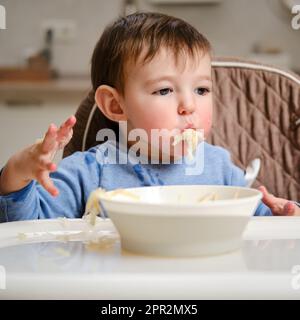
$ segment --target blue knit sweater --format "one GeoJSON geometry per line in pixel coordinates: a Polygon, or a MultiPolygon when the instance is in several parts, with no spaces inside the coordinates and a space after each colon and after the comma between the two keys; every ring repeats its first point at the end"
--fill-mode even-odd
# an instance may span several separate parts
{"type": "MultiPolygon", "coordinates": [[[[197,149],[196,157],[197,161],[192,162],[182,161],[182,163],[160,164],[145,164],[145,158],[130,155],[117,145],[108,141],[85,152],[77,152],[61,161],[57,171],[50,175],[60,192],[57,197],[53,197],[34,180],[19,191],[0,197],[0,222],[19,220],[65,217],[70,218],[80,218],[83,214],[87,200],[91,191],[97,188],[101,187],[107,190],[122,188],[161,185],[219,185],[246,186],[244,172],[232,163],[228,151],[220,147],[213,146],[205,142],[200,143],[197,149]]],[[[254,215],[272,215],[271,210],[261,202],[254,215]]]]}

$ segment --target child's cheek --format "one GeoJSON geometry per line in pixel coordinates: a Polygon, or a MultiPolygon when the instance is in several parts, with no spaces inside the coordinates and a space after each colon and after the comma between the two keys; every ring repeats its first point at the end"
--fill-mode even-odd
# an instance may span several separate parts
{"type": "Polygon", "coordinates": [[[156,112],[153,113],[148,115],[142,119],[143,126],[145,129],[145,130],[149,131],[152,129],[165,129],[169,128],[169,121],[170,115],[166,114],[164,116],[163,112],[159,112],[155,113],[156,112]]]}
{"type": "Polygon", "coordinates": [[[210,111],[203,113],[201,116],[201,128],[204,129],[204,134],[206,138],[209,134],[212,126],[212,111],[210,111]]]}

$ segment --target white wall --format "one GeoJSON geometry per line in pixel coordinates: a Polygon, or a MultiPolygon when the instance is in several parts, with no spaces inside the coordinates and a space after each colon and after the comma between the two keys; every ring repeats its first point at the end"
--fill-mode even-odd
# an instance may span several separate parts
{"type": "MultiPolygon", "coordinates": [[[[145,10],[158,11],[183,18],[195,26],[201,32],[206,35],[213,45],[216,55],[230,55],[247,57],[251,51],[255,43],[259,42],[271,46],[280,47],[291,56],[291,66],[300,71],[300,30],[293,30],[291,26],[291,20],[293,16],[290,12],[283,7],[280,0],[221,0],[219,4],[215,5],[167,5],[152,5],[150,0],[138,0],[140,10],[145,10]]],[[[300,4],[300,0],[294,1],[300,4]]]]}
{"type": "Polygon", "coordinates": [[[0,0],[0,3],[6,7],[6,30],[0,30],[0,65],[10,65],[21,64],[23,61],[24,48],[41,48],[43,41],[42,22],[48,19],[71,19],[75,21],[77,28],[76,38],[67,44],[63,43],[58,43],[54,45],[54,66],[63,73],[88,73],[92,51],[105,26],[122,12],[122,0],[111,0],[107,1],[103,0],[0,0]]]}
{"type": "MultiPolygon", "coordinates": [[[[123,10],[123,0],[117,0],[0,0],[6,8],[7,16],[7,30],[0,30],[0,65],[19,64],[23,61],[24,48],[41,46],[42,40],[41,23],[46,19],[52,18],[61,19],[73,19],[76,23],[78,32],[73,42],[69,44],[56,44],[54,48],[54,65],[63,73],[88,73],[91,53],[98,38],[105,25],[120,14],[123,10]]],[[[184,18],[195,26],[211,40],[217,55],[230,55],[247,56],[256,42],[267,43],[272,46],[280,46],[291,55],[292,66],[300,71],[300,30],[292,30],[290,20],[292,16],[279,11],[279,0],[223,0],[219,5],[188,5],[154,6],[147,0],[137,0],[139,10],[150,10],[159,11],[184,18]]]]}

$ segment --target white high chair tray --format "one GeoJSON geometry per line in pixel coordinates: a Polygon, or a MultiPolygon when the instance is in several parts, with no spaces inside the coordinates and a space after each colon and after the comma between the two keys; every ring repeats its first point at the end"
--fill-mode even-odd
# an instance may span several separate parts
{"type": "Polygon", "coordinates": [[[215,256],[191,258],[161,258],[135,255],[121,250],[119,237],[111,221],[98,219],[94,233],[90,232],[86,223],[80,219],[68,219],[42,220],[5,223],[0,225],[0,299],[300,299],[300,217],[253,217],[249,223],[243,237],[243,245],[240,250],[226,254],[215,256]],[[89,243],[96,237],[101,247],[89,243]]]}

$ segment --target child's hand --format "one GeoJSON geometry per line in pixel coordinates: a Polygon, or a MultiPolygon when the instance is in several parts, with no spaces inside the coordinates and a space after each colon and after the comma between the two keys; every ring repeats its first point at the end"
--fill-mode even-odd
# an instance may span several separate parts
{"type": "Polygon", "coordinates": [[[52,181],[49,176],[49,173],[56,170],[56,164],[52,162],[53,159],[57,151],[64,148],[68,143],[72,137],[73,133],[73,129],[72,129],[76,122],[76,118],[73,116],[71,116],[58,128],[53,124],[50,125],[47,131],[43,140],[39,141],[34,145],[32,147],[31,151],[31,155],[32,159],[35,164],[32,168],[32,172],[33,174],[32,178],[37,180],[48,192],[54,196],[58,195],[59,191],[54,185],[52,181]]]}
{"type": "Polygon", "coordinates": [[[271,210],[273,214],[273,215],[278,216],[278,215],[283,216],[287,216],[300,215],[300,209],[296,204],[291,201],[282,198],[278,198],[268,192],[266,188],[264,186],[260,186],[258,189],[263,193],[263,197],[262,200],[271,210]]]}
{"type": "Polygon", "coordinates": [[[71,138],[74,130],[72,129],[76,122],[76,118],[71,116],[58,128],[53,124],[50,125],[43,139],[38,140],[37,142],[14,155],[8,162],[2,173],[0,183],[0,190],[2,194],[5,194],[19,190],[26,186],[31,180],[37,180],[51,195],[56,196],[59,192],[48,174],[56,170],[56,164],[52,162],[55,155],[58,150],[64,148],[71,138]]]}

